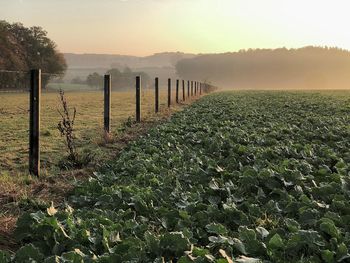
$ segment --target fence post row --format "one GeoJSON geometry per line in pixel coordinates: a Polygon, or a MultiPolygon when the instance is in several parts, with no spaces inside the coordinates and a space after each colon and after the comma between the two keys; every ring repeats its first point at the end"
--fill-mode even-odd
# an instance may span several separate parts
{"type": "Polygon", "coordinates": [[[179,103],[179,81],[177,78],[176,83],[176,103],[179,103]]]}
{"type": "MultiPolygon", "coordinates": [[[[40,176],[40,110],[41,88],[41,69],[35,69],[30,71],[30,107],[29,130],[29,171],[31,175],[40,176]]],[[[111,75],[104,75],[104,130],[109,133],[111,126],[111,90],[112,84],[111,75]]],[[[194,81],[191,81],[191,86],[189,79],[187,82],[187,97],[193,96],[193,87],[194,89],[195,95],[209,92],[216,88],[206,83],[197,82],[197,80],[193,86],[194,81]]],[[[141,76],[136,76],[136,122],[141,122],[141,76]]],[[[159,113],[159,78],[155,78],[155,112],[159,113]]],[[[171,80],[169,77],[168,82],[168,107],[171,107],[171,80]]],[[[179,103],[179,81],[177,78],[176,83],[176,103],[179,103]]],[[[182,88],[183,102],[186,98],[185,85],[185,80],[182,80],[182,88]]]]}
{"type": "Polygon", "coordinates": [[[172,106],[171,105],[171,80],[169,77],[168,82],[168,107],[172,106]]]}
{"type": "Polygon", "coordinates": [[[105,75],[104,78],[104,128],[105,132],[110,133],[111,123],[110,121],[111,117],[111,75],[105,75]]]}
{"type": "Polygon", "coordinates": [[[29,171],[31,175],[40,176],[40,109],[41,87],[41,70],[36,68],[35,70],[31,70],[30,75],[30,104],[29,133],[29,171]]]}
{"type": "Polygon", "coordinates": [[[141,122],[141,76],[137,76],[136,79],[136,122],[141,122]]]}

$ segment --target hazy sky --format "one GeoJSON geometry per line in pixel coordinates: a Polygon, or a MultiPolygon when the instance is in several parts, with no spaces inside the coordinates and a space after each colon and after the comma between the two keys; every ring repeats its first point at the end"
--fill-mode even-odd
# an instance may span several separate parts
{"type": "Polygon", "coordinates": [[[135,55],[149,55],[157,52],[170,51],[178,51],[198,53],[211,53],[235,51],[250,48],[300,47],[307,45],[319,45],[336,46],[350,50],[350,14],[350,0],[167,0],[0,0],[0,18],[12,22],[21,22],[26,26],[39,25],[49,32],[49,37],[55,41],[61,52],[126,54],[135,55]]]}

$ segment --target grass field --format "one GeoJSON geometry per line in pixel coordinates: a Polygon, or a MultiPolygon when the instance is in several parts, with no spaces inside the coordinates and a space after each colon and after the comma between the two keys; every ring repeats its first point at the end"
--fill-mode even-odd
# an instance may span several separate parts
{"type": "MultiPolygon", "coordinates": [[[[26,174],[28,167],[28,122],[29,94],[25,93],[8,93],[4,94],[0,94],[0,112],[1,118],[0,123],[0,177],[22,174],[26,174]]],[[[103,93],[97,91],[85,92],[66,92],[66,96],[68,103],[71,108],[76,107],[77,113],[75,128],[78,144],[86,150],[92,150],[97,155],[99,150],[97,144],[101,141],[103,134],[103,93]]],[[[57,110],[61,107],[58,92],[42,93],[41,128],[41,162],[43,174],[48,173],[53,169],[57,169],[56,165],[66,152],[64,141],[60,136],[57,125],[60,120],[60,116],[57,110]]],[[[112,97],[112,133],[116,134],[124,121],[129,117],[134,115],[135,107],[135,96],[133,92],[113,92],[112,97]]],[[[145,90],[142,95],[143,104],[142,107],[142,112],[144,116],[149,116],[153,114],[154,106],[154,92],[149,90],[145,90]]],[[[166,109],[166,91],[160,92],[161,108],[166,109]]]]}
{"type": "Polygon", "coordinates": [[[23,246],[15,256],[0,254],[7,262],[29,261],[44,262],[45,257],[49,262],[175,262],[257,263],[310,262],[316,263],[349,262],[350,232],[350,178],[350,92],[228,92],[209,95],[174,115],[170,120],[149,130],[146,135],[129,144],[118,157],[109,161],[88,180],[77,185],[66,204],[59,204],[23,215],[14,234],[23,246]]]}

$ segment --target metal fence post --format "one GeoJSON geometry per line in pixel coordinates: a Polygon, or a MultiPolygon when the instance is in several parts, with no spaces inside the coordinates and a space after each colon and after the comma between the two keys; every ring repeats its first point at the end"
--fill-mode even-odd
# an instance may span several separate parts
{"type": "Polygon", "coordinates": [[[169,77],[168,82],[168,106],[170,109],[171,103],[171,80],[169,77]]]}
{"type": "Polygon", "coordinates": [[[159,111],[159,78],[157,78],[159,77],[155,78],[155,112],[158,113],[159,111]]]}
{"type": "Polygon", "coordinates": [[[187,86],[187,97],[190,97],[190,81],[188,81],[187,84],[188,88],[187,86]]]}
{"type": "Polygon", "coordinates": [[[29,127],[30,125],[29,132],[29,171],[31,175],[40,176],[40,110],[41,88],[41,69],[34,69],[36,70],[31,70],[30,75],[30,114],[29,127]]]}
{"type": "Polygon", "coordinates": [[[183,101],[185,101],[185,82],[186,81],[182,80],[182,87],[183,101]]]}
{"type": "Polygon", "coordinates": [[[193,81],[191,81],[191,96],[193,96],[193,81]]]}
{"type": "Polygon", "coordinates": [[[176,83],[176,103],[179,103],[179,81],[177,78],[176,83]]]}
{"type": "Polygon", "coordinates": [[[111,111],[111,75],[105,75],[104,78],[104,130],[108,133],[110,132],[111,124],[110,125],[111,111]]]}
{"type": "Polygon", "coordinates": [[[136,122],[141,122],[141,76],[137,76],[136,79],[136,122]]]}

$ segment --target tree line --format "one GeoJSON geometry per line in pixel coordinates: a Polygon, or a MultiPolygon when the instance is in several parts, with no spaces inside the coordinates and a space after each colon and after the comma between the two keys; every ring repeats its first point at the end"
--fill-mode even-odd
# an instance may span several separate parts
{"type": "MultiPolygon", "coordinates": [[[[144,72],[134,72],[129,68],[127,67],[122,71],[117,68],[113,68],[107,71],[106,74],[111,75],[112,79],[112,86],[114,90],[127,90],[135,87],[135,80],[136,76],[141,76],[143,85],[146,86],[150,85],[151,81],[149,75],[144,72]]],[[[103,76],[96,72],[88,75],[84,81],[79,77],[72,79],[71,84],[84,84],[89,86],[89,87],[98,89],[102,88],[104,83],[103,80],[103,76]]]]}
{"type": "MultiPolygon", "coordinates": [[[[51,79],[56,77],[50,74],[57,74],[57,76],[63,75],[67,67],[66,62],[62,54],[57,50],[57,46],[52,40],[48,38],[46,31],[40,27],[36,26],[27,28],[22,23],[9,23],[3,20],[0,20],[0,70],[21,71],[26,72],[31,69],[40,68],[43,72],[48,73],[42,76],[42,84],[44,88],[51,79]]],[[[17,74],[5,72],[0,72],[0,89],[27,89],[29,82],[29,74],[17,74]]]]}
{"type": "Polygon", "coordinates": [[[176,67],[177,73],[181,78],[188,79],[197,79],[203,81],[212,82],[222,87],[233,88],[266,89],[323,89],[350,88],[350,52],[339,48],[317,47],[310,46],[298,49],[288,49],[284,48],[274,49],[250,49],[232,53],[201,55],[195,58],[182,60],[177,63],[176,67]]]}

